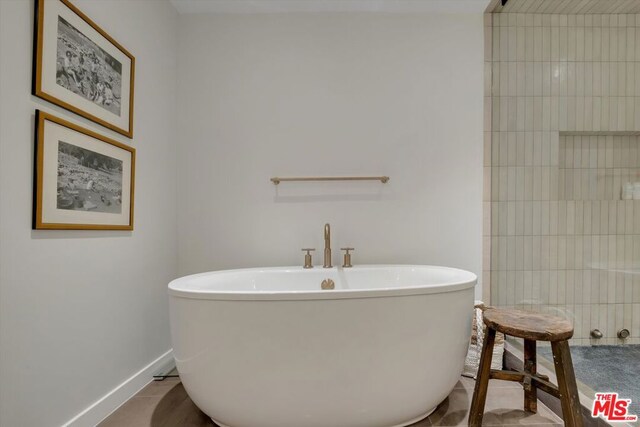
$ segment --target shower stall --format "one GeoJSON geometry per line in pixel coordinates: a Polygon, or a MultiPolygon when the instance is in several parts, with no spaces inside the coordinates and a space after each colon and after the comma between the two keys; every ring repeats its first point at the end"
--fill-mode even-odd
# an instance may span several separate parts
{"type": "MultiPolygon", "coordinates": [[[[485,153],[484,298],[494,306],[517,308],[562,316],[573,321],[575,333],[570,345],[581,393],[592,399],[595,392],[613,391],[633,401],[630,412],[640,415],[640,214],[640,1],[612,0],[510,0],[504,5],[496,0],[491,3],[485,18],[485,153]]],[[[540,354],[550,359],[550,350],[541,347],[540,354]]]]}

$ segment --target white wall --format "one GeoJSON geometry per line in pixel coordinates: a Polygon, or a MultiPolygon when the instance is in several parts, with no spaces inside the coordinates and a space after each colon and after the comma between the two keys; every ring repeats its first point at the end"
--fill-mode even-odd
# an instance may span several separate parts
{"type": "Polygon", "coordinates": [[[54,113],[126,143],[130,141],[30,95],[31,85],[33,0],[1,0],[0,5],[0,252],[0,426],[54,426],[66,422],[170,348],[166,285],[177,273],[176,163],[175,102],[177,13],[168,3],[161,1],[119,1],[73,0],[75,4],[131,51],[137,58],[135,94],[135,137],[133,144],[137,150],[135,232],[81,231],[31,231],[34,109],[38,108],[54,113]]]}
{"type": "Polygon", "coordinates": [[[285,14],[180,16],[178,89],[179,127],[179,267],[182,274],[222,268],[302,264],[301,247],[317,247],[315,262],[321,264],[323,223],[330,222],[333,229],[334,263],[340,263],[339,247],[355,245],[354,263],[423,263],[457,266],[481,273],[483,89],[483,15],[355,14],[285,14]],[[276,189],[268,180],[275,175],[357,175],[386,174],[392,178],[386,186],[379,183],[283,184],[276,189]]]}

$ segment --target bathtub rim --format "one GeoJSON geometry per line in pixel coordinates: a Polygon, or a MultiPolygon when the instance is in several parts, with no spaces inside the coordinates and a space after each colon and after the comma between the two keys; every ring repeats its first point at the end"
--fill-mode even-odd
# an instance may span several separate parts
{"type": "MultiPolygon", "coordinates": [[[[353,289],[323,290],[311,291],[307,290],[249,291],[224,291],[190,290],[178,287],[184,282],[206,276],[214,276],[229,273],[238,273],[266,271],[304,272],[310,271],[298,266],[278,267],[259,267],[219,270],[199,273],[180,277],[171,281],[168,286],[168,295],[172,297],[201,300],[246,301],[279,301],[322,300],[356,299],[390,297],[446,293],[459,291],[475,287],[478,279],[477,275],[469,271],[457,268],[440,266],[413,264],[369,264],[355,266],[347,270],[387,268],[427,268],[451,271],[460,274],[464,280],[455,281],[438,284],[398,287],[389,287],[373,289],[353,289]]],[[[341,267],[333,267],[329,269],[322,269],[318,267],[313,270],[320,270],[339,273],[345,269],[341,267]]]]}

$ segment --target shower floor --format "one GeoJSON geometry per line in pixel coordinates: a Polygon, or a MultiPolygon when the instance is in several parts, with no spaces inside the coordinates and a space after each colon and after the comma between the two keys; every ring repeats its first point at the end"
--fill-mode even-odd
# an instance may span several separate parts
{"type": "MultiPolygon", "coordinates": [[[[571,355],[577,380],[596,392],[617,392],[621,398],[633,399],[629,409],[630,414],[640,415],[640,345],[608,346],[571,346],[571,355]]],[[[550,347],[543,347],[538,349],[539,354],[549,361],[553,360],[550,347]]]]}

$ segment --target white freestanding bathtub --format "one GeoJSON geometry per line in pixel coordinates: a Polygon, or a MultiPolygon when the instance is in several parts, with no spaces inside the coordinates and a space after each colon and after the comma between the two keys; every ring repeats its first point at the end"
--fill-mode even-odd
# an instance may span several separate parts
{"type": "Polygon", "coordinates": [[[476,275],[462,270],[432,266],[374,265],[349,268],[267,268],[221,271],[188,276],[169,283],[172,342],[176,364],[185,389],[196,405],[219,425],[231,427],[385,427],[410,425],[429,415],[450,393],[460,377],[469,341],[476,275]],[[336,289],[321,290],[321,281],[332,278],[336,289]]]}

